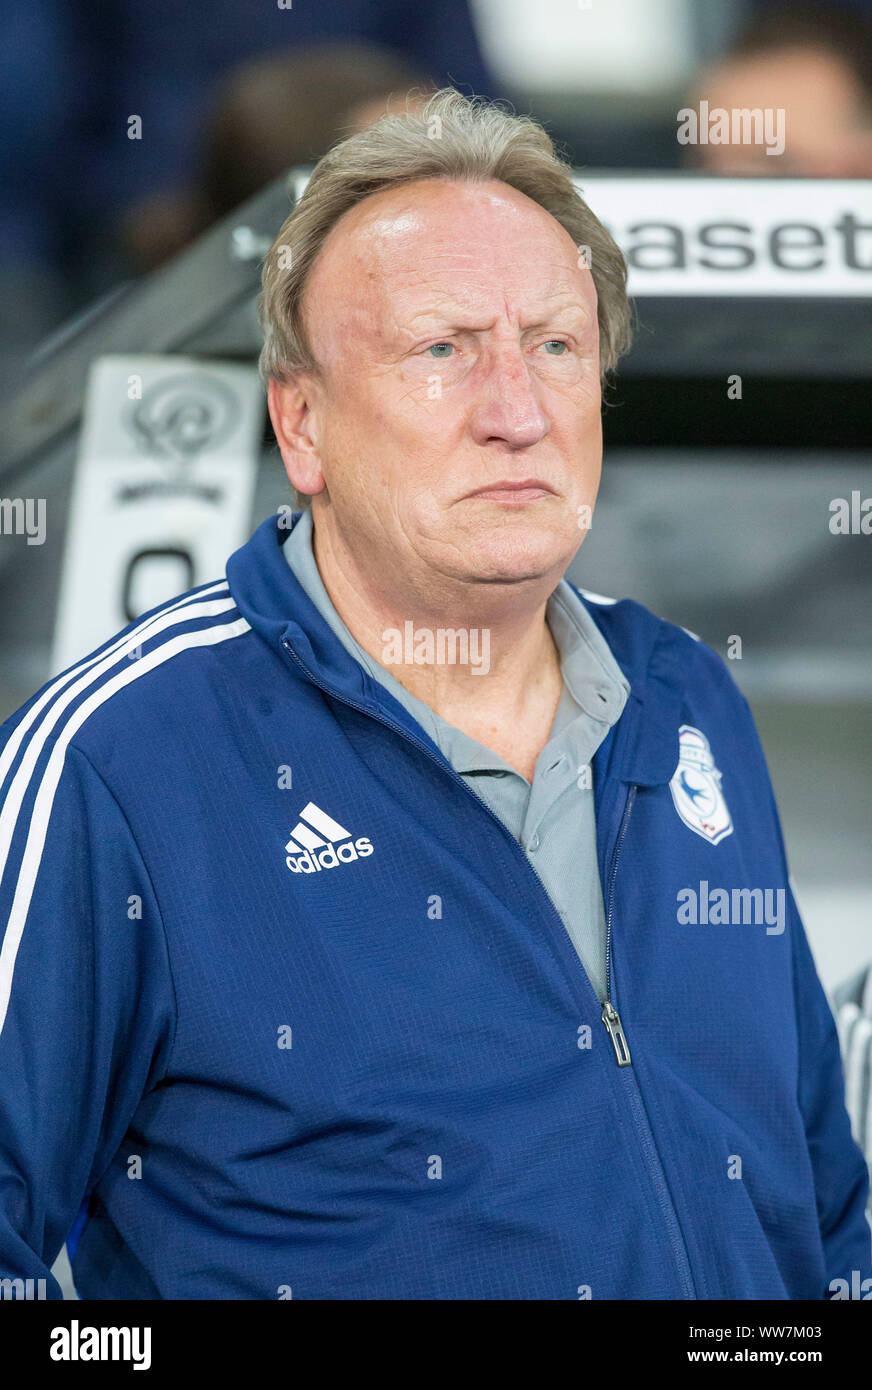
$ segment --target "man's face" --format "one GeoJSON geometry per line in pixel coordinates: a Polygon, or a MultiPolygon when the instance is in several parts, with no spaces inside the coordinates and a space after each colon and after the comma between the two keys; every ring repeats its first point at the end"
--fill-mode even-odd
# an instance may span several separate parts
{"type": "MultiPolygon", "coordinates": [[[[300,377],[314,449],[305,476],[285,449],[290,480],[307,492],[327,491],[330,517],[356,559],[371,567],[390,559],[416,588],[443,577],[453,583],[559,579],[584,537],[585,509],[592,509],[599,484],[602,446],[597,298],[591,274],[567,232],[538,205],[506,185],[421,181],[374,195],[352,209],[333,229],[311,272],[304,296],[305,325],[321,377],[300,377]],[[531,484],[515,492],[499,485],[531,484]]],[[[278,399],[292,399],[294,386],[279,388],[278,399]]],[[[325,509],[317,504],[316,528],[325,509]]]]}

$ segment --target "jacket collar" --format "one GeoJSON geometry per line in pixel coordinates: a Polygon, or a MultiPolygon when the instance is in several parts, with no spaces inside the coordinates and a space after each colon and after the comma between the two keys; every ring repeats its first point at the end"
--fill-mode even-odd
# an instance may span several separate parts
{"type": "MultiPolygon", "coordinates": [[[[678,760],[678,733],[686,675],[696,641],[682,629],[661,620],[633,600],[605,604],[592,601],[575,588],[632,687],[626,707],[599,751],[608,758],[609,772],[623,782],[654,786],[670,782],[678,760]]],[[[302,588],[280,549],[301,514],[284,512],[267,518],[227,562],[227,578],[235,603],[253,630],[275,650],[288,642],[304,666],[290,660],[287,667],[295,678],[322,686],[357,705],[387,715],[421,737],[422,732],[398,702],[368,676],[335,635],[302,588]]]]}

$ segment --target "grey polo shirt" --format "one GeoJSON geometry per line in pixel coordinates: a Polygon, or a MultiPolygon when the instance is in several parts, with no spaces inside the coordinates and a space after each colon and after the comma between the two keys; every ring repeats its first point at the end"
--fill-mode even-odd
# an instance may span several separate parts
{"type": "Polygon", "coordinates": [[[282,549],[301,587],[351,655],[412,715],[454,768],[518,840],[562,918],[577,953],[602,1003],[607,995],[605,914],[597,861],[591,759],[611,726],[621,715],[631,687],[592,619],[565,579],[561,580],[546,604],[546,617],[559,655],[564,688],[549,738],[537,758],[532,784],[501,757],[437,715],[427,704],[417,699],[357,643],[337,613],[327,593],[314,558],[311,510],[303,510],[282,549]]]}

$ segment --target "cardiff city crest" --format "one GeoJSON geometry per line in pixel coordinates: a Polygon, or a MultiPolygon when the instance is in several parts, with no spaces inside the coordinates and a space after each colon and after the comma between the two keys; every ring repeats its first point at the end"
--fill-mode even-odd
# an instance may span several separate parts
{"type": "Polygon", "coordinates": [[[679,762],[669,785],[676,812],[687,827],[712,844],[717,844],[733,831],[731,816],[721,789],[722,776],[715,765],[708,740],[702,732],[690,726],[684,725],[679,728],[679,762]]]}

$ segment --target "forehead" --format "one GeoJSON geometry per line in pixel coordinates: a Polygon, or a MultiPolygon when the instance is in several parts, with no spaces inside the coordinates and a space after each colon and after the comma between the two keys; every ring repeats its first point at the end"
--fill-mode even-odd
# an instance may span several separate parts
{"type": "Polygon", "coordinates": [[[520,303],[554,298],[589,305],[594,295],[591,277],[578,266],[578,251],[567,231],[537,203],[502,182],[477,183],[442,180],[421,180],[374,194],[350,210],[330,232],[310,274],[306,290],[306,301],[317,301],[318,318],[334,309],[344,314],[383,313],[402,316],[429,300],[447,298],[474,305],[508,297],[520,303]],[[349,305],[348,294],[353,285],[354,306],[349,305]]]}

